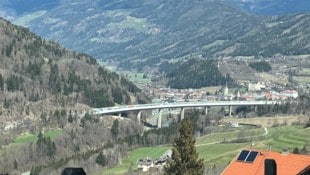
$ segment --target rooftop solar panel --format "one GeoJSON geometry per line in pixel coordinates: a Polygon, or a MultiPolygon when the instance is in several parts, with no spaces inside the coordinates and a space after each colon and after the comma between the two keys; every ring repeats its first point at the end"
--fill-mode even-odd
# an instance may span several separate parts
{"type": "Polygon", "coordinates": [[[245,161],[248,162],[253,162],[257,156],[258,154],[259,153],[255,151],[251,151],[249,155],[247,157],[245,161]]]}
{"type": "Polygon", "coordinates": [[[239,161],[245,161],[245,160],[247,157],[250,151],[244,150],[242,150],[237,159],[239,161]]]}

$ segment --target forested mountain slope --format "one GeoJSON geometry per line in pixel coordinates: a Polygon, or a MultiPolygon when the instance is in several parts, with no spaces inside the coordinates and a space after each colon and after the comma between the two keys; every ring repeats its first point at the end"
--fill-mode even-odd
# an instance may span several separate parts
{"type": "Polygon", "coordinates": [[[115,1],[95,0],[91,2],[82,1],[62,0],[55,7],[33,11],[17,17],[14,22],[21,25],[28,26],[30,30],[45,38],[56,40],[68,47],[91,54],[98,59],[109,60],[117,63],[121,67],[146,69],[146,66],[157,64],[165,60],[177,59],[192,56],[199,56],[211,58],[243,56],[257,56],[268,57],[276,54],[291,55],[310,54],[308,41],[310,30],[309,24],[310,14],[293,14],[282,16],[257,16],[247,12],[224,1],[210,0],[198,0],[194,1],[180,0],[154,0],[150,1],[134,0],[119,0],[115,1]]]}
{"type": "Polygon", "coordinates": [[[292,13],[309,12],[310,12],[310,4],[308,0],[222,0],[231,3],[234,5],[253,13],[261,15],[283,15],[292,13]]]}
{"type": "Polygon", "coordinates": [[[233,81],[229,74],[223,75],[218,68],[217,60],[195,59],[190,59],[188,60],[184,60],[174,63],[166,63],[161,66],[161,71],[165,72],[165,77],[168,81],[168,86],[172,88],[182,89],[193,88],[199,88],[209,86],[227,85],[232,85],[233,81]]]}
{"type": "MultiPolygon", "coordinates": [[[[130,97],[139,96],[140,90],[130,82],[116,74],[100,66],[95,59],[87,55],[67,50],[59,44],[44,40],[30,32],[25,28],[14,26],[10,22],[0,19],[0,102],[0,115],[15,117],[20,119],[25,116],[38,118],[43,113],[47,113],[59,108],[74,109],[81,111],[89,106],[94,107],[112,106],[116,104],[127,104],[134,103],[135,98],[130,97]]],[[[9,120],[10,118],[1,117],[1,120],[9,120]]]]}

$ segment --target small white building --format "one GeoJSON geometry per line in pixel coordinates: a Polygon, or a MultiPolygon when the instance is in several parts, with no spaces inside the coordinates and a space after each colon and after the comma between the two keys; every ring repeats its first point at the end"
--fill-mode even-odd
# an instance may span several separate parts
{"type": "Polygon", "coordinates": [[[266,88],[266,85],[260,82],[256,83],[255,84],[253,83],[248,83],[248,91],[261,91],[261,90],[266,88]]]}
{"type": "Polygon", "coordinates": [[[154,165],[152,158],[148,157],[141,159],[138,160],[138,165],[137,169],[139,170],[143,170],[141,171],[145,172],[149,171],[149,169],[155,166],[154,165]]]}
{"type": "Polygon", "coordinates": [[[285,90],[287,91],[282,91],[281,94],[282,95],[289,98],[294,98],[294,99],[298,97],[298,92],[295,90],[285,90]]]}

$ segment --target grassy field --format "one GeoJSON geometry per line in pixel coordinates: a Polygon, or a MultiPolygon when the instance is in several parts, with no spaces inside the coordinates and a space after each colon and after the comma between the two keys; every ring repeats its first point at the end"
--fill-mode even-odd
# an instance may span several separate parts
{"type": "Polygon", "coordinates": [[[274,82],[281,84],[289,83],[288,82],[288,77],[284,76],[280,76],[273,74],[264,72],[262,73],[256,73],[258,77],[259,76],[260,77],[267,82],[267,81],[274,82]]]}
{"type": "MultiPolygon", "coordinates": [[[[38,134],[38,132],[32,134],[30,133],[24,134],[17,137],[14,141],[14,142],[9,144],[8,146],[11,147],[17,146],[30,143],[32,142],[36,142],[38,134]]],[[[52,129],[54,130],[50,130],[43,132],[44,136],[51,137],[51,139],[53,139],[61,135],[62,133],[62,129],[52,129]]]]}
{"type": "Polygon", "coordinates": [[[303,74],[310,74],[310,68],[304,68],[298,73],[303,74]]]}
{"type": "Polygon", "coordinates": [[[281,125],[285,124],[290,125],[293,123],[305,123],[310,119],[306,116],[304,116],[300,115],[302,116],[287,116],[269,117],[263,117],[245,118],[241,118],[229,117],[222,119],[222,122],[241,123],[254,124],[258,124],[262,126],[270,127],[275,124],[279,124],[281,125]]]}
{"type": "Polygon", "coordinates": [[[197,150],[199,154],[199,157],[204,159],[204,163],[208,166],[211,166],[215,164],[228,164],[231,160],[239,151],[239,150],[247,145],[246,143],[227,143],[225,144],[216,144],[203,146],[199,146],[198,145],[197,150]]]}
{"type": "MultiPolygon", "coordinates": [[[[34,133],[26,133],[19,136],[11,143],[1,148],[0,149],[0,155],[8,149],[14,149],[19,147],[20,146],[28,144],[32,142],[36,142],[38,134],[38,132],[34,133]]],[[[52,140],[56,138],[61,135],[62,135],[62,129],[56,128],[58,129],[54,129],[43,132],[44,136],[48,136],[51,137],[52,140]]]]}
{"type": "Polygon", "coordinates": [[[122,72],[118,72],[120,73],[126,77],[131,81],[135,83],[145,83],[150,81],[150,78],[149,77],[143,78],[144,73],[143,75],[143,73],[138,73],[127,71],[120,71],[122,72]]]}
{"type": "MultiPolygon", "coordinates": [[[[225,140],[234,139],[238,134],[238,130],[234,131],[217,133],[210,134],[200,138],[196,139],[197,149],[200,158],[203,158],[206,165],[211,166],[215,164],[228,164],[236,155],[243,148],[252,146],[253,149],[261,149],[266,150],[270,146],[273,151],[280,151],[285,148],[292,152],[295,147],[301,148],[305,145],[310,146],[310,128],[305,129],[301,126],[281,126],[275,127],[268,128],[268,134],[264,136],[255,138],[253,137],[253,142],[239,143],[217,143],[225,140]]],[[[154,159],[158,158],[161,155],[171,147],[148,147],[146,148],[139,148],[132,151],[123,159],[122,164],[113,168],[105,170],[101,175],[110,174],[122,174],[128,170],[130,166],[135,169],[137,165],[136,163],[139,158],[144,158],[148,156],[154,159]]],[[[244,136],[257,136],[265,133],[265,131],[262,127],[258,129],[251,129],[246,131],[244,136]]]]}
{"type": "Polygon", "coordinates": [[[301,84],[306,84],[310,83],[310,78],[308,77],[304,77],[300,76],[300,77],[295,76],[294,75],[293,80],[296,81],[301,84]]]}
{"type": "Polygon", "coordinates": [[[225,40],[217,40],[213,42],[204,46],[203,45],[203,49],[210,49],[210,48],[219,46],[224,44],[225,42],[225,40]]]}
{"type": "Polygon", "coordinates": [[[310,128],[304,129],[300,126],[281,126],[283,127],[278,127],[270,128],[269,131],[268,137],[269,138],[264,141],[262,141],[262,145],[264,146],[259,146],[259,148],[265,148],[265,149],[270,145],[272,150],[278,151],[282,151],[284,149],[288,149],[291,153],[295,147],[301,148],[305,145],[310,145],[310,128]]]}
{"type": "MultiPolygon", "coordinates": [[[[243,131],[240,131],[240,129],[236,130],[227,132],[213,133],[203,137],[196,139],[196,144],[199,145],[203,145],[210,144],[218,142],[222,142],[227,141],[233,139],[237,137],[238,133],[243,132],[243,131]]],[[[263,128],[259,128],[257,129],[252,129],[245,132],[245,130],[243,134],[244,137],[248,137],[252,136],[261,135],[265,132],[263,128]]]]}

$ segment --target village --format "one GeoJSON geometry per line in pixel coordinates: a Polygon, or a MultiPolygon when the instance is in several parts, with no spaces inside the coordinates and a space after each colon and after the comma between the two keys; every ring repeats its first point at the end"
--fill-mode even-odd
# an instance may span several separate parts
{"type": "Polygon", "coordinates": [[[210,92],[210,88],[192,89],[174,89],[162,87],[161,88],[153,87],[148,87],[144,89],[146,94],[153,98],[153,103],[171,103],[176,102],[199,101],[211,101],[244,100],[248,101],[259,100],[287,100],[294,99],[298,97],[298,91],[294,89],[284,89],[280,91],[277,91],[267,86],[263,83],[259,82],[260,83],[248,83],[246,87],[229,89],[227,86],[223,87],[214,87],[210,92]]]}

